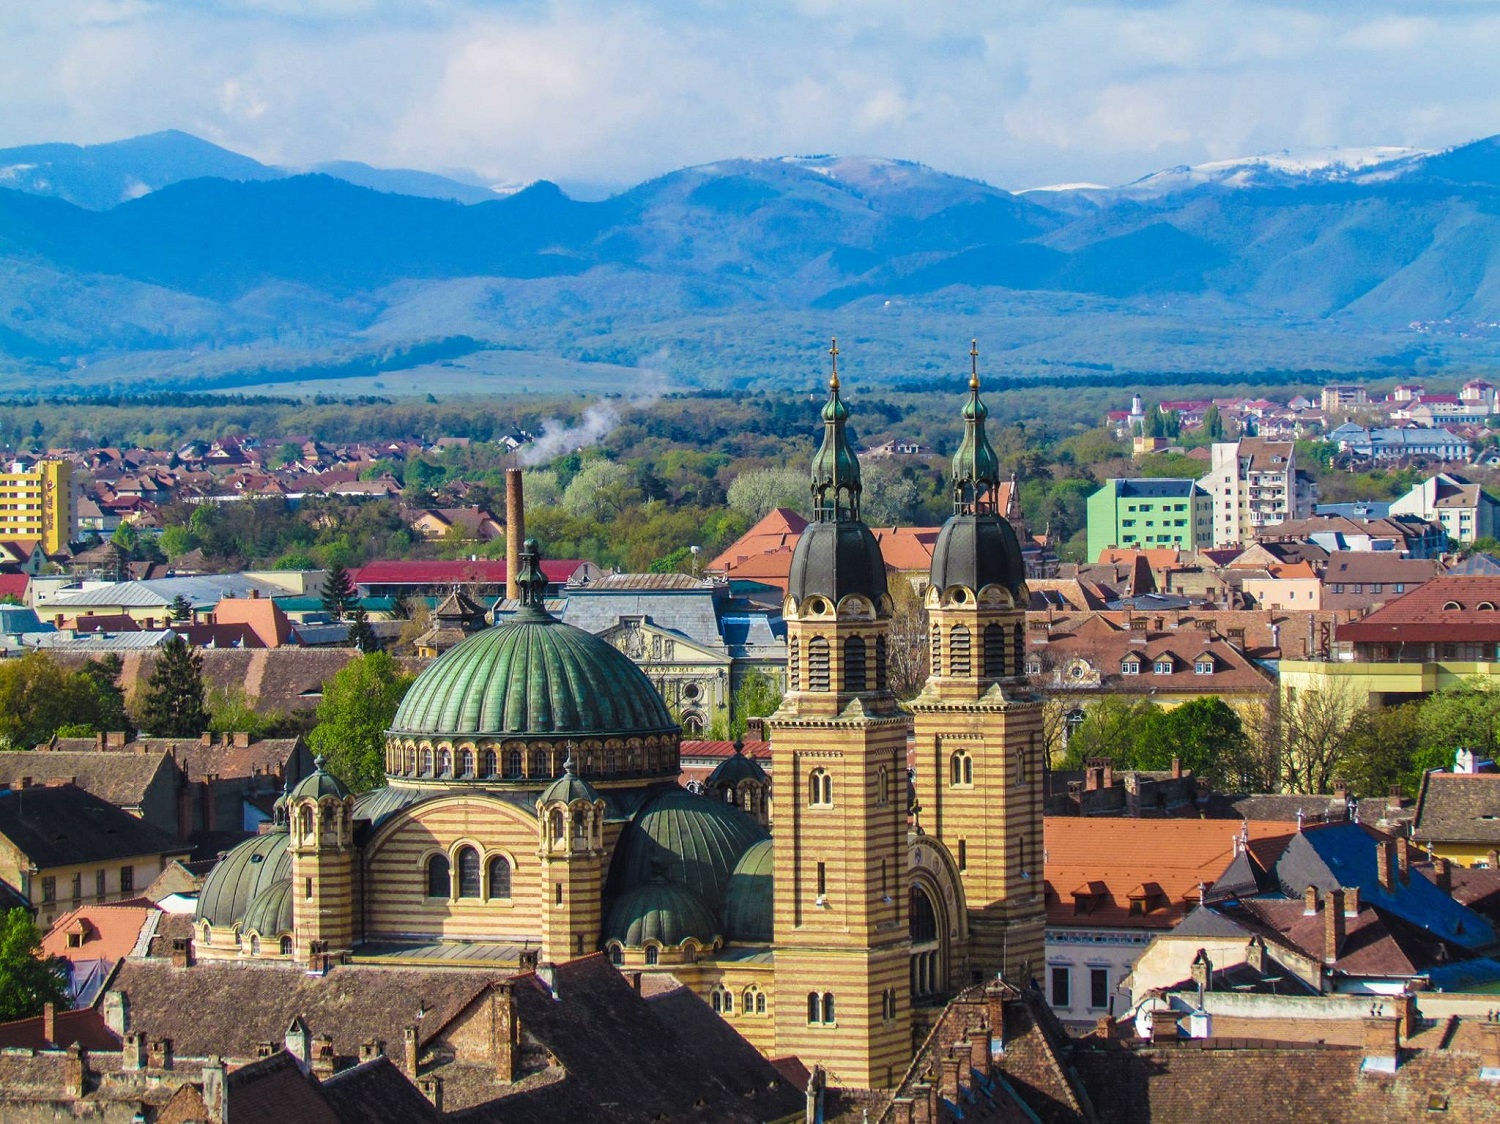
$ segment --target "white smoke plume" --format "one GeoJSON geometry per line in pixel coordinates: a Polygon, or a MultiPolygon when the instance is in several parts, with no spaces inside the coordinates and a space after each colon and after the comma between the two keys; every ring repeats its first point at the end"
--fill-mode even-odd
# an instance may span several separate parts
{"type": "MultiPolygon", "coordinates": [[[[532,467],[549,462],[559,456],[585,448],[602,440],[621,423],[620,405],[613,401],[601,401],[588,406],[575,424],[567,424],[557,417],[543,420],[541,434],[525,445],[519,454],[522,467],[532,467]]],[[[659,351],[638,367],[634,381],[636,390],[624,400],[628,406],[648,405],[662,395],[667,387],[667,380],[661,369],[667,353],[659,351]]]]}

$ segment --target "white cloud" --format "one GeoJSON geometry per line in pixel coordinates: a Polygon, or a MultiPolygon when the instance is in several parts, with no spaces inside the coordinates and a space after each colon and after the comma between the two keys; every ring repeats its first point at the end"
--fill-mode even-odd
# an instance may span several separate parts
{"type": "Polygon", "coordinates": [[[494,181],[551,178],[629,182],[679,166],[728,156],[817,151],[877,153],[905,157],[1016,187],[1060,179],[1120,182],[1162,166],[1303,145],[1379,143],[1438,146],[1500,131],[1500,94],[1491,77],[1500,24],[1491,3],[1178,0],[1008,0],[979,7],[963,0],[863,0],[768,0],[760,5],[659,0],[49,0],[44,4],[0,4],[0,146],[44,140],[99,141],[169,127],[183,128],[265,160],[304,163],[347,157],[385,165],[473,168],[494,181]]]}

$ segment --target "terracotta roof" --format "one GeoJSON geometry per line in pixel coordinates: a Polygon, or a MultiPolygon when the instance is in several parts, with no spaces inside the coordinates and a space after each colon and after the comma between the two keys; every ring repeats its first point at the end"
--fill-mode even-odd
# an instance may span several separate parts
{"type": "MultiPolygon", "coordinates": [[[[503,560],[474,560],[428,561],[389,560],[373,562],[350,572],[357,585],[382,585],[397,584],[420,585],[491,584],[505,583],[507,576],[507,563],[503,560]]],[[[549,583],[566,583],[585,563],[580,560],[542,559],[541,568],[549,583]]]]}
{"type": "MultiPolygon", "coordinates": [[[[92,763],[97,769],[107,769],[111,763],[124,760],[158,760],[165,755],[172,756],[189,781],[197,783],[212,775],[223,779],[282,773],[300,743],[300,738],[269,738],[249,740],[245,745],[233,745],[232,735],[214,736],[211,743],[204,744],[203,739],[139,738],[118,748],[98,750],[94,738],[56,738],[47,753],[66,757],[70,763],[92,763]]],[[[80,771],[78,785],[88,788],[80,771]]],[[[0,759],[14,755],[0,753],[0,759]]]]}
{"type": "Polygon", "coordinates": [[[707,564],[706,569],[711,572],[720,572],[736,567],[750,557],[793,545],[807,525],[807,519],[789,508],[775,508],[750,528],[733,543],[707,564]]]}
{"type": "Polygon", "coordinates": [[[608,574],[586,583],[589,590],[628,590],[673,591],[698,590],[710,587],[711,583],[687,574],[673,573],[618,573],[608,574]]]}
{"type": "Polygon", "coordinates": [[[1500,848],[1500,773],[1457,774],[1431,771],[1424,775],[1418,799],[1413,831],[1413,838],[1437,844],[1467,843],[1500,848]]]}
{"type": "MultiPolygon", "coordinates": [[[[1175,927],[1196,900],[1200,884],[1211,886],[1229,866],[1242,825],[1223,820],[1154,819],[1049,816],[1044,819],[1048,924],[1161,929],[1175,927]],[[1131,913],[1131,894],[1150,882],[1159,885],[1162,898],[1143,902],[1143,908],[1131,913]],[[1099,895],[1101,899],[1075,904],[1074,891],[1099,895]]],[[[1251,821],[1242,826],[1252,840],[1283,838],[1290,834],[1285,823],[1251,821]]]]}
{"type": "MultiPolygon", "coordinates": [[[[73,1011],[58,1011],[55,1016],[56,1042],[49,1042],[44,1033],[44,1018],[40,1016],[0,1024],[0,1048],[42,1050],[51,1047],[69,1047],[76,1044],[89,1051],[119,1051],[122,1042],[106,1025],[101,1011],[94,1007],[73,1011]]],[[[6,1087],[6,1082],[0,1079],[0,1088],[6,1087]]]]}
{"type": "Polygon", "coordinates": [[[58,918],[42,939],[42,953],[73,961],[92,960],[116,961],[128,955],[134,948],[149,917],[159,912],[155,907],[128,903],[90,905],[72,910],[58,918]],[[75,936],[81,941],[76,946],[70,943],[75,936]]]}
{"type": "Polygon", "coordinates": [[[174,769],[164,751],[129,753],[95,751],[95,739],[59,739],[34,751],[0,751],[0,784],[13,784],[28,776],[35,785],[72,777],[78,787],[120,808],[139,808],[149,787],[161,772],[174,769]],[[86,751],[76,751],[75,745],[87,746],[86,751]]]}
{"type": "Polygon", "coordinates": [[[1338,640],[1358,643],[1445,642],[1500,642],[1500,577],[1443,575],[1434,578],[1356,622],[1343,625],[1338,629],[1338,640]],[[1483,603],[1494,607],[1489,610],[1479,609],[1483,603]]]}
{"type": "Polygon", "coordinates": [[[304,1071],[292,1055],[284,1050],[229,1072],[224,1080],[228,1103],[226,1117],[238,1124],[287,1124],[291,1121],[303,1124],[339,1124],[348,1119],[335,1111],[316,1079],[304,1071]]]}
{"type": "Polygon", "coordinates": [[[1434,559],[1401,558],[1391,551],[1340,551],[1331,554],[1325,572],[1325,582],[1364,583],[1402,583],[1416,585],[1443,574],[1441,561],[1434,559]]]}
{"type": "MultiPolygon", "coordinates": [[[[322,1095],[345,1124],[427,1124],[441,1118],[435,1108],[389,1059],[383,1055],[324,1079],[321,1085],[322,1095]]],[[[271,1120],[268,1124],[290,1124],[290,1118],[284,1115],[271,1120]]],[[[240,1119],[236,1104],[235,1122],[240,1119]]]]}
{"type": "Polygon", "coordinates": [[[0,790],[0,834],[41,869],[143,856],[187,854],[191,848],[171,836],[75,785],[0,790]]]}
{"type": "Polygon", "coordinates": [[[289,618],[270,598],[226,598],[219,601],[213,611],[213,622],[219,626],[240,625],[248,627],[256,636],[264,647],[275,648],[292,642],[292,630],[289,618]]]}
{"type": "Polygon", "coordinates": [[[1103,621],[1092,624],[1086,622],[1073,633],[1051,632],[1044,647],[1028,650],[1028,657],[1038,656],[1042,664],[1041,675],[1061,688],[1102,689],[1123,693],[1153,694],[1164,690],[1218,695],[1228,691],[1270,692],[1275,679],[1236,647],[1210,633],[1185,630],[1169,635],[1117,631],[1103,621]],[[1069,672],[1075,660],[1083,659],[1099,677],[1099,684],[1092,684],[1088,673],[1076,680],[1069,672]],[[1213,658],[1214,670],[1211,674],[1198,674],[1195,669],[1196,658],[1205,652],[1213,658]],[[1141,666],[1139,674],[1122,674],[1120,669],[1130,655],[1137,658],[1141,666]],[[1165,657],[1171,657],[1172,671],[1159,674],[1153,669],[1165,657]]]}
{"type": "MultiPolygon", "coordinates": [[[[735,743],[731,741],[683,740],[680,746],[680,757],[724,759],[735,753],[735,743]]],[[[743,751],[746,756],[761,761],[769,761],[772,755],[770,741],[748,740],[742,741],[743,751]]]]}

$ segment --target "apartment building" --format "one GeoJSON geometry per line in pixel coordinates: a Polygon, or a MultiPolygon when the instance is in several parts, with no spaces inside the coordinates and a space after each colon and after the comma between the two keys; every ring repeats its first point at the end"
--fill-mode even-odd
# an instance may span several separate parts
{"type": "Polygon", "coordinates": [[[5,472],[0,472],[0,541],[37,542],[48,555],[61,553],[75,537],[78,505],[71,465],[68,461],[47,459],[29,465],[24,462],[13,462],[5,472]]]}
{"type": "Polygon", "coordinates": [[[1438,473],[1390,504],[1390,515],[1412,515],[1439,524],[1451,539],[1459,543],[1471,543],[1479,538],[1494,537],[1496,532],[1496,512],[1500,502],[1489,495],[1479,486],[1456,474],[1438,473]]]}
{"type": "Polygon", "coordinates": [[[1252,543],[1262,528],[1309,517],[1316,497],[1316,484],[1296,469],[1294,443],[1244,437],[1237,442],[1215,443],[1211,449],[1210,472],[1196,483],[1210,494],[1212,505],[1212,546],[1223,547],[1252,543]]]}
{"type": "Polygon", "coordinates": [[[1212,545],[1212,501],[1209,494],[1190,479],[1110,479],[1087,500],[1088,557],[1095,562],[1111,547],[1153,549],[1171,547],[1188,553],[1212,545]]]}

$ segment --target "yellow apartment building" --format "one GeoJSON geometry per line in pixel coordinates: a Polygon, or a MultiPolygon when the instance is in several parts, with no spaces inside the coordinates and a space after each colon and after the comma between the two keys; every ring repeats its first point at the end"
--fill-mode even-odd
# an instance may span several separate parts
{"type": "Polygon", "coordinates": [[[0,476],[0,541],[39,542],[47,555],[60,553],[74,538],[77,507],[75,500],[72,464],[63,460],[47,459],[28,467],[15,461],[0,476]]]}

